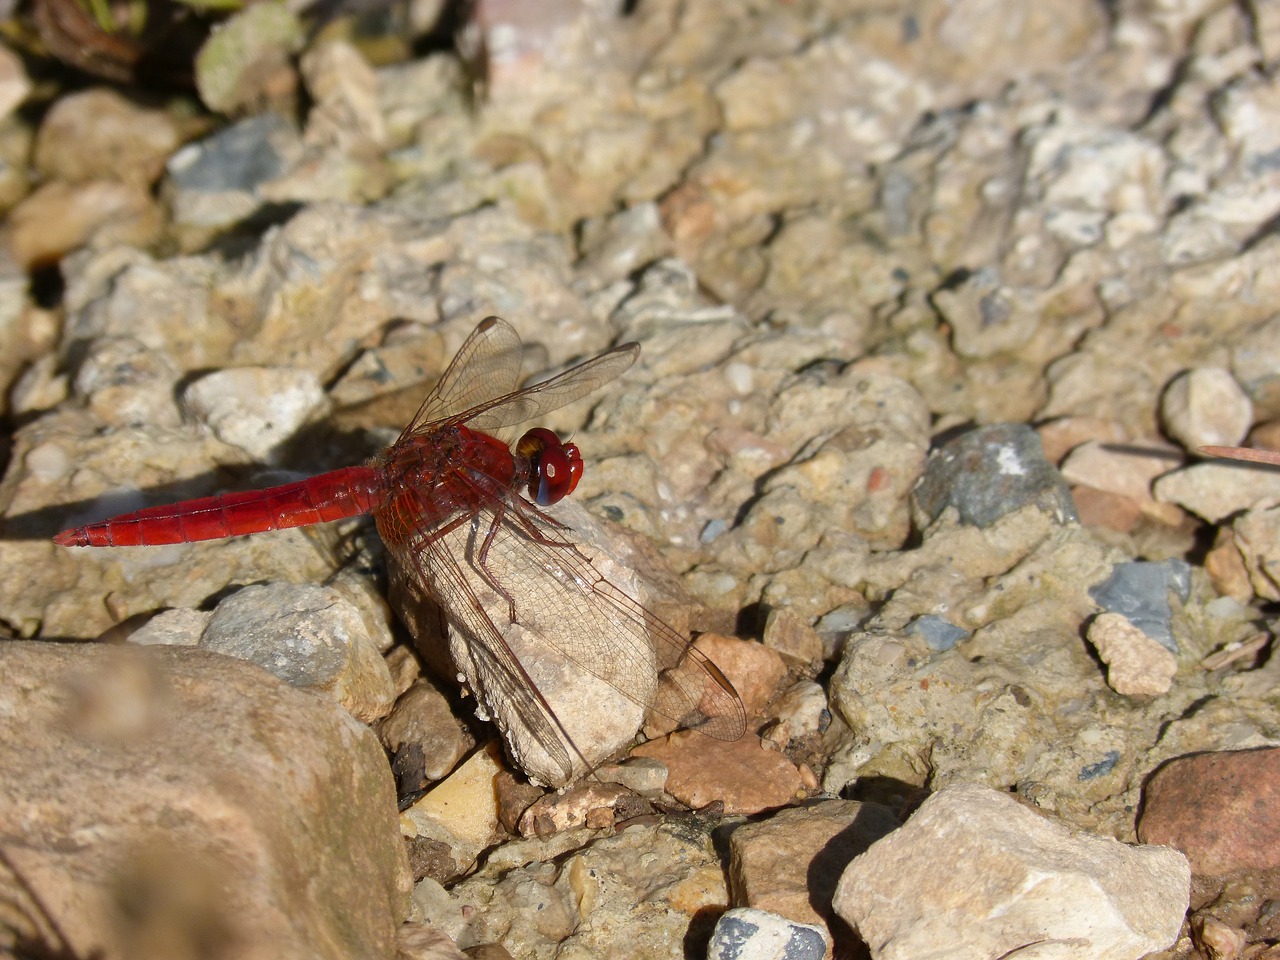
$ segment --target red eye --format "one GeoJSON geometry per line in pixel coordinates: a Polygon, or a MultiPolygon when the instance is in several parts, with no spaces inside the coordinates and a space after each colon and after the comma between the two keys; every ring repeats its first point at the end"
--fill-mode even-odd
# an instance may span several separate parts
{"type": "Polygon", "coordinates": [[[583,464],[578,447],[573,443],[563,444],[555,433],[544,428],[533,428],[522,436],[516,447],[517,454],[529,462],[529,495],[540,506],[552,505],[574,491],[583,473],[583,464]]]}

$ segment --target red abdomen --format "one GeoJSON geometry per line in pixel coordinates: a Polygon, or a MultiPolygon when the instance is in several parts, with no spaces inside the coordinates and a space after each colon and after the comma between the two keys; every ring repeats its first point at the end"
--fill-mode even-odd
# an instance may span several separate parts
{"type": "Polygon", "coordinates": [[[219,495],[144,509],[57,534],[53,541],[63,546],[126,546],[171,544],[216,539],[335,520],[368,512],[377,507],[383,492],[383,474],[370,466],[361,466],[342,469],[272,488],[219,495]]]}

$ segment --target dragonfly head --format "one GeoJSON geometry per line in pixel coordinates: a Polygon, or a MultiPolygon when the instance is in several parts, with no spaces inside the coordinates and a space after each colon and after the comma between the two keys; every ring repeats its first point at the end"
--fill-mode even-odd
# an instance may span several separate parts
{"type": "Polygon", "coordinates": [[[539,506],[548,506],[561,500],[575,489],[583,473],[583,462],[578,447],[572,443],[563,443],[553,431],[543,428],[533,428],[525,433],[516,444],[516,452],[528,465],[529,495],[539,506]]]}

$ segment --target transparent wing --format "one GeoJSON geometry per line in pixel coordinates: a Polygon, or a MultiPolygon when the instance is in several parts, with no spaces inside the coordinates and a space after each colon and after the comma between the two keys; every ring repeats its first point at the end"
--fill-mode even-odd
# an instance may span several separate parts
{"type": "Polygon", "coordinates": [[[491,432],[539,417],[589,394],[619,376],[633,364],[641,351],[638,343],[625,344],[575,366],[550,379],[517,391],[522,345],[516,330],[498,317],[488,317],[471,334],[397,441],[428,432],[440,423],[465,423],[477,430],[491,432]]]}
{"type": "Polygon", "coordinates": [[[481,322],[468,337],[399,437],[402,440],[421,431],[429,424],[453,417],[487,401],[512,393],[517,385],[522,360],[523,346],[518,334],[507,322],[495,316],[490,316],[481,322]]]}
{"type": "MultiPolygon", "coordinates": [[[[543,642],[641,707],[718,739],[737,740],[746,728],[741,700],[719,669],[670,626],[599,573],[590,560],[572,546],[560,546],[571,533],[552,524],[527,503],[510,503],[494,528],[496,503],[481,508],[472,531],[480,540],[492,530],[489,552],[491,570],[514,601],[517,620],[541,623],[543,642]],[[511,515],[518,510],[533,532],[511,515]],[[497,570],[512,571],[508,577],[497,576],[497,570]]],[[[382,530],[385,541],[406,569],[415,571],[449,618],[457,622],[479,647],[471,652],[498,667],[503,691],[545,751],[570,774],[572,770],[564,743],[580,757],[580,753],[476,596],[489,581],[472,554],[459,559],[446,538],[432,539],[430,531],[404,530],[405,510],[386,511],[387,527],[397,522],[401,528],[382,530]]]]}

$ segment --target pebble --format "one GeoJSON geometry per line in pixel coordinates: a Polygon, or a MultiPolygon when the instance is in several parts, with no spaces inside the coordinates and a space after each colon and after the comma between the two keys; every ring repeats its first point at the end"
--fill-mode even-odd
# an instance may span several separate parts
{"type": "Polygon", "coordinates": [[[389,713],[394,701],[394,684],[358,609],[330,588],[307,584],[275,583],[250,585],[231,594],[218,604],[199,641],[200,648],[252,661],[294,686],[318,690],[328,694],[358,719],[369,723],[389,713]]]}
{"type": "Polygon", "coordinates": [[[747,716],[752,717],[761,712],[773,695],[786,673],[786,667],[781,656],[773,649],[765,645],[707,632],[700,636],[694,645],[724,672],[741,698],[747,716]]]}
{"type": "Polygon", "coordinates": [[[1116,692],[1126,696],[1155,696],[1168,692],[1177,670],[1177,659],[1166,647],[1136,626],[1125,616],[1115,613],[1103,613],[1094,619],[1088,630],[1088,640],[1095,647],[1102,662],[1108,666],[1107,683],[1116,692]]]}
{"type": "Polygon", "coordinates": [[[1159,562],[1135,561],[1116,564],[1107,579],[1089,588],[1089,595],[1104,611],[1122,615],[1131,625],[1135,626],[1175,655],[1180,651],[1172,632],[1172,610],[1169,599],[1171,594],[1185,604],[1190,597],[1191,581],[1191,567],[1184,561],[1177,558],[1159,562]]]}
{"type": "Polygon", "coordinates": [[[606,764],[597,769],[596,776],[603,782],[620,784],[638,795],[652,799],[658,798],[665,788],[668,775],[666,765],[655,759],[648,757],[630,757],[619,763],[606,764]]]}
{"type": "Polygon", "coordinates": [[[1225,462],[1198,463],[1166,474],[1155,481],[1153,491],[1157,500],[1173,503],[1211,523],[1218,523],[1234,514],[1248,509],[1260,501],[1274,497],[1280,492],[1280,480],[1272,470],[1225,462]]]}
{"type": "Polygon", "coordinates": [[[771,710],[778,720],[785,724],[791,739],[824,732],[831,719],[825,691],[819,683],[803,680],[794,683],[782,690],[773,703],[771,710]]]}
{"type": "Polygon", "coordinates": [[[331,41],[309,50],[303,56],[299,65],[305,83],[314,103],[309,115],[305,138],[312,143],[334,142],[347,149],[351,146],[345,140],[352,139],[376,147],[383,144],[387,136],[377,97],[377,75],[354,46],[342,41],[331,41]]]}
{"type": "Polygon", "coordinates": [[[1120,423],[1084,416],[1064,416],[1043,423],[1036,428],[1047,460],[1051,463],[1061,465],[1069,453],[1082,444],[1092,441],[1100,445],[1121,444],[1129,439],[1120,423]]]}
{"type": "Polygon", "coordinates": [[[204,230],[224,228],[249,218],[264,202],[261,192],[266,185],[283,175],[302,154],[301,138],[295,128],[281,115],[269,112],[249,117],[224,128],[202,140],[183,147],[169,157],[165,185],[176,226],[204,230]]]}
{"type": "Polygon", "coordinates": [[[21,201],[9,214],[9,248],[15,260],[28,271],[54,263],[78,248],[89,245],[101,248],[119,245],[143,247],[157,238],[162,226],[162,214],[146,189],[139,185],[107,180],[93,180],[79,183],[47,182],[21,201]]]}
{"type": "Polygon", "coordinates": [[[1205,753],[1175,758],[1163,766],[1150,778],[1143,791],[1143,806],[1137,827],[1141,842],[1171,846],[1185,854],[1196,877],[1219,880],[1236,874],[1270,872],[1280,867],[1280,747],[1262,749],[1205,753]]]}
{"type": "Polygon", "coordinates": [[[736,908],[724,912],[718,919],[707,950],[707,960],[822,960],[827,954],[827,946],[821,928],[792,921],[764,910],[749,908],[736,908]]]}
{"type": "Polygon", "coordinates": [[[181,404],[186,414],[209,427],[220,440],[243,449],[259,462],[270,463],[281,445],[310,420],[321,418],[328,411],[328,400],[316,374],[312,370],[287,367],[240,367],[220,370],[200,376],[182,391],[181,404]]]}
{"type": "Polygon", "coordinates": [[[823,642],[817,631],[792,611],[780,608],[774,608],[769,611],[762,633],[762,644],[777,651],[787,660],[806,664],[823,659],[824,653],[823,642]]]}
{"type": "Polygon", "coordinates": [[[474,737],[454,715],[446,697],[431,681],[420,677],[405,693],[399,696],[389,714],[379,721],[377,728],[380,740],[392,755],[401,795],[426,787],[428,783],[443,779],[475,745],[474,737]]]}
{"type": "Polygon", "coordinates": [[[1143,506],[1153,504],[1151,485],[1159,476],[1181,465],[1182,455],[1162,444],[1147,443],[1137,444],[1107,444],[1089,440],[1077,446],[1067,455],[1060,468],[1063,476],[1069,483],[1084,485],[1124,496],[1143,506]]]}
{"type": "Polygon", "coordinates": [[[1212,367],[1201,367],[1180,374],[1169,383],[1160,398],[1160,416],[1167,432],[1191,453],[1207,445],[1232,446],[1240,444],[1246,436],[1253,421],[1253,408],[1248,396],[1236,381],[1229,370],[1212,367]]]}
{"type": "Polygon", "coordinates": [[[1039,439],[1031,428],[1020,424],[1003,424],[975,429],[952,441],[931,456],[922,479],[913,492],[913,499],[925,525],[937,519],[948,505],[956,508],[963,523],[984,527],[1025,505],[1033,503],[1060,522],[1074,522],[1076,515],[1069,489],[1059,474],[1044,457],[1039,439]]]}
{"type": "Polygon", "coordinates": [[[164,172],[166,161],[182,140],[175,120],[166,111],[143,108],[114,90],[106,88],[92,88],[59,98],[44,117],[36,136],[34,163],[45,178],[73,183],[108,179],[150,188],[164,172]]]}
{"type": "Polygon", "coordinates": [[[237,12],[222,23],[201,48],[195,62],[195,82],[202,102],[213,111],[235,115],[254,107],[287,105],[296,93],[297,79],[290,63],[291,55],[300,48],[304,40],[304,29],[296,16],[286,5],[252,5],[237,12]]]}
{"type": "Polygon", "coordinates": [[[19,56],[7,47],[0,47],[0,119],[7,117],[25,100],[31,91],[32,85],[19,56]]]}
{"type": "Polygon", "coordinates": [[[1235,520],[1231,527],[1230,558],[1239,564],[1244,580],[1237,588],[1237,593],[1246,598],[1251,594],[1267,600],[1280,600],[1280,580],[1276,573],[1277,551],[1280,551],[1280,508],[1272,506],[1251,509],[1235,520]]]}
{"type": "Polygon", "coordinates": [[[1134,960],[1175,943],[1190,896],[1190,868],[1181,853],[1159,846],[1130,847],[1110,838],[1077,833],[1028,809],[1005,793],[975,784],[954,784],[929,797],[903,826],[872,846],[847,867],[835,892],[835,910],[875,947],[875,960],[903,960],[936,954],[964,960],[1028,953],[1047,941],[1071,944],[1070,955],[1105,960],[1134,960]]]}

